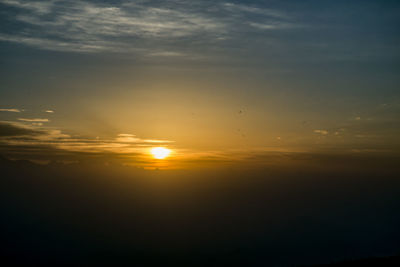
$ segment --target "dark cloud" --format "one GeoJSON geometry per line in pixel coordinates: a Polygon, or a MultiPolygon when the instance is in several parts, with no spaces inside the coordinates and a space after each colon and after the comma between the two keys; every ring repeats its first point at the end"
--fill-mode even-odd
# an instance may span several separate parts
{"type": "Polygon", "coordinates": [[[0,137],[24,136],[35,136],[45,134],[45,132],[41,130],[25,127],[19,124],[15,123],[0,121],[0,137]]]}

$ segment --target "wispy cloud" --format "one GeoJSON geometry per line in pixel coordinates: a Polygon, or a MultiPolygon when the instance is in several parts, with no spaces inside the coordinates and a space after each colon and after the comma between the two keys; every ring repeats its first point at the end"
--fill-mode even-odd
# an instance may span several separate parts
{"type": "Polygon", "coordinates": [[[15,7],[25,11],[15,16],[15,20],[23,23],[30,28],[29,33],[0,34],[0,39],[23,43],[45,49],[55,50],[91,52],[102,51],[131,51],[136,49],[132,44],[139,38],[143,39],[156,38],[178,38],[198,34],[220,31],[225,27],[222,23],[212,18],[189,10],[150,6],[138,3],[127,3],[120,5],[98,4],[82,1],[76,1],[68,3],[56,1],[32,3],[20,0],[6,1],[2,0],[1,3],[15,7]]]}
{"type": "Polygon", "coordinates": [[[0,112],[10,112],[19,113],[23,111],[23,110],[18,109],[14,108],[10,108],[8,109],[0,109],[0,112]]]}
{"type": "Polygon", "coordinates": [[[290,19],[290,17],[286,14],[277,10],[252,6],[250,6],[242,4],[228,3],[224,3],[223,5],[226,9],[231,11],[234,12],[248,12],[248,13],[264,15],[264,16],[277,18],[284,19],[290,19]]]}
{"type": "Polygon", "coordinates": [[[2,3],[16,7],[17,7],[33,11],[34,12],[40,14],[45,14],[50,12],[52,6],[55,1],[30,1],[10,0],[2,0],[1,3],[2,3]]]}
{"type": "Polygon", "coordinates": [[[163,57],[178,57],[187,56],[184,54],[179,52],[167,51],[162,51],[158,52],[153,52],[149,54],[150,56],[163,57]]]}
{"type": "Polygon", "coordinates": [[[123,143],[139,143],[143,144],[160,143],[171,143],[174,141],[165,140],[147,139],[143,139],[139,138],[132,134],[118,134],[117,139],[116,137],[115,141],[123,143]]]}
{"type": "Polygon", "coordinates": [[[263,30],[267,30],[284,29],[292,29],[298,27],[300,27],[300,25],[295,24],[291,23],[279,22],[259,23],[252,22],[248,24],[257,29],[263,30]]]}
{"type": "Polygon", "coordinates": [[[42,150],[45,156],[49,148],[56,150],[74,153],[110,153],[118,155],[128,155],[134,153],[143,153],[143,150],[156,144],[161,145],[167,145],[173,142],[169,140],[145,139],[137,137],[132,134],[120,134],[113,138],[93,138],[77,136],[72,136],[57,129],[46,127],[42,127],[42,124],[32,123],[32,125],[28,125],[18,122],[0,121],[0,146],[6,154],[11,151],[13,147],[19,147],[18,154],[27,154],[32,153],[32,149],[35,149],[36,153],[40,153],[42,147],[46,147],[46,150],[42,150]]]}
{"type": "MultiPolygon", "coordinates": [[[[174,153],[169,162],[176,167],[191,168],[210,166],[224,166],[228,164],[232,166],[281,166],[289,162],[298,163],[317,164],[322,161],[335,163],[341,157],[351,160],[358,155],[361,157],[387,154],[388,156],[394,151],[398,154],[398,149],[385,146],[370,147],[362,145],[370,136],[363,134],[358,134],[351,140],[352,146],[338,147],[338,142],[332,146],[318,150],[318,146],[306,149],[267,147],[241,149],[230,149],[207,151],[200,151],[189,149],[177,148],[171,140],[145,139],[129,133],[122,133],[112,137],[105,138],[70,135],[54,128],[37,125],[29,125],[19,122],[0,121],[0,154],[12,158],[18,158],[48,160],[84,160],[92,158],[114,159],[123,164],[154,168],[154,160],[148,155],[150,147],[157,146],[165,146],[173,149],[174,153]],[[355,147],[356,140],[359,145],[355,147]],[[342,155],[338,159],[336,155],[342,155]]],[[[323,135],[328,135],[328,130],[315,130],[314,132],[323,135]]],[[[338,138],[333,134],[331,138],[338,138]]]]}
{"type": "Polygon", "coordinates": [[[314,134],[315,133],[323,135],[327,135],[329,132],[326,130],[322,130],[316,129],[318,130],[314,130],[314,134]]]}
{"type": "MultiPolygon", "coordinates": [[[[18,9],[17,13],[9,18],[19,23],[20,27],[13,32],[9,31],[0,31],[0,40],[20,43],[47,50],[78,52],[113,52],[136,53],[156,57],[166,57],[187,56],[184,52],[172,49],[178,43],[183,47],[190,45],[215,42],[219,40],[223,40],[238,28],[249,27],[260,30],[271,29],[277,29],[292,26],[289,16],[277,10],[230,3],[213,3],[213,8],[210,8],[209,3],[184,3],[180,1],[144,1],[121,3],[123,4],[82,1],[36,1],[14,0],[0,0],[1,4],[18,9]],[[259,16],[253,19],[254,15],[259,16]]],[[[189,53],[193,59],[193,53],[189,53]]]]}
{"type": "Polygon", "coordinates": [[[19,121],[30,122],[49,122],[49,120],[44,118],[18,118],[19,121]]]}

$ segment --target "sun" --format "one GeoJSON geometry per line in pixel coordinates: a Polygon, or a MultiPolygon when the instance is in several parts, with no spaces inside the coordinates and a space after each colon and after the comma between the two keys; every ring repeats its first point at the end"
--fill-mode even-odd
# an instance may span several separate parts
{"type": "Polygon", "coordinates": [[[172,151],[168,149],[163,147],[153,147],[150,152],[153,156],[154,158],[159,159],[164,159],[169,156],[169,155],[171,152],[172,151]]]}

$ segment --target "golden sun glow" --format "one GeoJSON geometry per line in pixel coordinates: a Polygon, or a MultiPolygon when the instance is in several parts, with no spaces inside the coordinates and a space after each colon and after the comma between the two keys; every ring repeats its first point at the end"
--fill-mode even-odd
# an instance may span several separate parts
{"type": "Polygon", "coordinates": [[[153,147],[150,152],[153,156],[154,158],[159,159],[164,159],[169,156],[169,155],[171,152],[172,151],[168,149],[163,147],[153,147]]]}

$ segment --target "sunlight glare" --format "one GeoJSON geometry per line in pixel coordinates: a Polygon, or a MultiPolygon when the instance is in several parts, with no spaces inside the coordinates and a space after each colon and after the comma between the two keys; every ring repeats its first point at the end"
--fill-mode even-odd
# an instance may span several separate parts
{"type": "Polygon", "coordinates": [[[159,159],[163,159],[167,157],[171,152],[172,151],[168,149],[163,147],[155,147],[150,150],[152,151],[150,151],[154,158],[159,159]]]}

